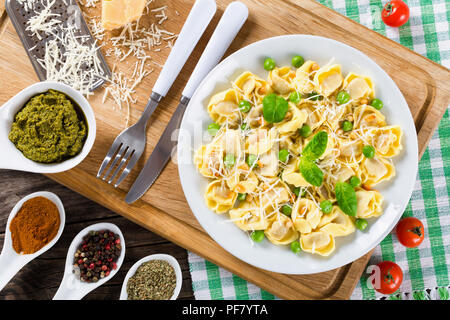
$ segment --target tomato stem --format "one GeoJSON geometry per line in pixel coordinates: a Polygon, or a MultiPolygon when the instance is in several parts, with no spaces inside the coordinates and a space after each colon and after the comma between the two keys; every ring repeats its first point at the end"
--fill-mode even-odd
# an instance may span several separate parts
{"type": "Polygon", "coordinates": [[[413,233],[417,235],[419,237],[423,236],[422,235],[421,226],[417,226],[413,228],[408,230],[408,231],[413,233]]]}
{"type": "Polygon", "coordinates": [[[394,283],[395,281],[394,282],[394,277],[392,276],[391,271],[392,268],[389,268],[386,274],[385,276],[384,274],[384,282],[388,284],[394,283]]]}
{"type": "Polygon", "coordinates": [[[390,16],[393,12],[394,7],[392,3],[391,2],[390,0],[389,2],[387,2],[384,8],[386,12],[383,13],[385,17],[386,17],[390,16]]]}

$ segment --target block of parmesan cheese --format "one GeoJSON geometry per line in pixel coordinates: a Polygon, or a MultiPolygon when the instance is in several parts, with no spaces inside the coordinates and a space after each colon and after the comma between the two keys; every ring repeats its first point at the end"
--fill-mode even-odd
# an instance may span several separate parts
{"type": "Polygon", "coordinates": [[[105,30],[112,30],[123,26],[138,19],[142,15],[143,11],[147,4],[147,0],[102,0],[102,25],[105,30]]]}

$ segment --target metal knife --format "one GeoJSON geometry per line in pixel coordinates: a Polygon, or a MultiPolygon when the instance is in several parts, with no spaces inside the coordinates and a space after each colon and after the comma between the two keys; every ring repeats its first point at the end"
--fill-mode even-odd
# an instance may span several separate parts
{"type": "Polygon", "coordinates": [[[243,25],[248,17],[248,9],[242,2],[236,1],[230,4],[225,11],[204,51],[183,92],[178,106],[174,114],[147,162],[126,196],[125,201],[130,204],[141,198],[156,180],[170,159],[172,151],[178,143],[171,136],[179,127],[186,108],[194,92],[201,82],[212,69],[217,65],[243,25]]]}

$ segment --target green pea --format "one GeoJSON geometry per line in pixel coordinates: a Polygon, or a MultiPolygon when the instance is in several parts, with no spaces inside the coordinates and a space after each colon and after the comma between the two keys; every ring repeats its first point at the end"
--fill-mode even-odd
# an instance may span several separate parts
{"type": "Polygon", "coordinates": [[[304,189],[300,187],[295,187],[293,191],[296,196],[299,197],[304,197],[306,194],[306,189],[304,189]]]}
{"type": "Polygon", "coordinates": [[[281,208],[281,212],[287,216],[290,216],[292,212],[292,207],[288,205],[283,205],[281,208]]]}
{"type": "Polygon", "coordinates": [[[234,167],[235,161],[235,156],[232,154],[226,154],[224,158],[224,165],[228,168],[232,167],[233,165],[234,167]]]}
{"type": "Polygon", "coordinates": [[[353,123],[347,120],[343,121],[342,125],[342,129],[344,132],[348,132],[352,130],[353,128],[353,123]]]}
{"type": "Polygon", "coordinates": [[[312,98],[309,100],[315,101],[319,100],[323,100],[323,96],[320,95],[316,92],[314,91],[309,94],[309,98],[312,98]]]}
{"type": "Polygon", "coordinates": [[[275,61],[271,58],[266,58],[264,62],[264,68],[265,70],[270,71],[274,69],[276,65],[275,61]]]}
{"type": "Polygon", "coordinates": [[[265,235],[264,236],[264,231],[260,230],[255,230],[257,231],[253,231],[250,236],[251,236],[252,240],[255,242],[260,242],[264,239],[265,235]]]}
{"type": "Polygon", "coordinates": [[[339,105],[341,105],[346,103],[350,100],[350,96],[348,92],[344,91],[340,91],[337,96],[336,99],[339,105]]]}
{"type": "Polygon", "coordinates": [[[243,130],[243,131],[247,129],[248,125],[245,123],[244,122],[241,126],[241,130],[243,130]]]}
{"type": "Polygon", "coordinates": [[[249,101],[245,100],[241,100],[239,103],[239,107],[241,111],[241,112],[246,113],[248,113],[250,110],[252,106],[252,105],[249,101]]]}
{"type": "Polygon", "coordinates": [[[370,145],[367,145],[363,147],[363,153],[366,158],[373,158],[375,155],[375,149],[374,147],[370,145]]]}
{"type": "Polygon", "coordinates": [[[297,68],[301,67],[304,63],[304,58],[302,56],[298,55],[297,55],[292,58],[292,65],[296,68],[297,68]]]}
{"type": "Polygon", "coordinates": [[[301,94],[295,91],[293,92],[289,95],[289,101],[294,102],[292,103],[298,104],[300,101],[302,97],[301,94]]]}
{"type": "Polygon", "coordinates": [[[279,151],[278,157],[281,162],[286,163],[287,163],[289,155],[289,151],[285,149],[283,149],[279,151]]]}
{"type": "Polygon", "coordinates": [[[239,193],[237,197],[238,200],[241,201],[245,201],[247,194],[245,193],[239,193]]]}
{"type": "Polygon", "coordinates": [[[303,138],[307,138],[311,135],[312,131],[310,126],[305,124],[305,125],[301,126],[303,127],[299,129],[299,133],[303,138]]]}
{"type": "Polygon", "coordinates": [[[216,123],[211,123],[210,126],[209,124],[207,129],[208,133],[212,136],[215,136],[220,129],[222,127],[218,124],[216,123]]]}
{"type": "Polygon", "coordinates": [[[357,220],[356,218],[355,224],[358,229],[362,231],[366,229],[368,225],[368,224],[367,220],[362,218],[358,218],[357,220]]]}
{"type": "Polygon", "coordinates": [[[379,99],[376,98],[372,100],[370,104],[376,109],[379,110],[383,108],[383,102],[379,99]]]}
{"type": "Polygon", "coordinates": [[[331,213],[333,207],[332,202],[328,200],[325,200],[320,203],[320,207],[323,213],[327,214],[331,213]]]}
{"type": "Polygon", "coordinates": [[[246,163],[251,167],[255,167],[258,165],[255,163],[257,160],[257,156],[252,154],[248,155],[248,156],[246,160],[246,163]]]}
{"type": "Polygon", "coordinates": [[[299,241],[295,241],[291,243],[290,247],[292,252],[296,254],[300,252],[301,251],[301,247],[299,241]]]}
{"type": "Polygon", "coordinates": [[[361,180],[356,176],[352,176],[350,179],[350,185],[355,188],[360,186],[361,184],[361,180]]]}

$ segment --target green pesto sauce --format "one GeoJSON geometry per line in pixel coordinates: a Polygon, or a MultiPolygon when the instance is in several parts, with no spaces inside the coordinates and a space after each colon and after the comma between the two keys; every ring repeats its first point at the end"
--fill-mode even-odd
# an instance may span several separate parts
{"type": "Polygon", "coordinates": [[[69,98],[63,93],[53,90],[34,96],[15,116],[9,136],[9,138],[20,151],[29,159],[41,163],[54,163],[61,162],[75,156],[81,152],[87,135],[88,130],[84,116],[78,106],[69,98]]]}

